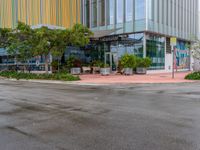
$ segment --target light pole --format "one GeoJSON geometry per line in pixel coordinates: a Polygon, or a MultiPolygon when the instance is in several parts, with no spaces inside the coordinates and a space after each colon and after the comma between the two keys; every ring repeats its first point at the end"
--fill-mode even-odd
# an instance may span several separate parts
{"type": "Polygon", "coordinates": [[[172,76],[173,80],[175,77],[175,73],[174,68],[175,70],[174,66],[175,68],[175,55],[174,57],[175,53],[175,47],[174,46],[170,46],[172,47],[172,76]]]}
{"type": "Polygon", "coordinates": [[[175,47],[177,43],[177,38],[176,37],[172,37],[170,38],[170,42],[172,53],[172,79],[176,78],[175,77],[174,67],[175,65],[175,47]]]}

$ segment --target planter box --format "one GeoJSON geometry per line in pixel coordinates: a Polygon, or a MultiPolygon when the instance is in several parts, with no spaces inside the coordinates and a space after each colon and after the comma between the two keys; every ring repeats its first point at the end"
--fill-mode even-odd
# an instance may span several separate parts
{"type": "Polygon", "coordinates": [[[103,75],[109,75],[111,71],[111,69],[109,68],[101,68],[100,70],[100,74],[103,75]]]}
{"type": "Polygon", "coordinates": [[[124,68],[124,74],[127,75],[133,75],[133,69],[131,68],[124,68]]]}
{"type": "Polygon", "coordinates": [[[136,69],[136,73],[139,74],[147,74],[147,70],[148,69],[139,67],[137,68],[136,69]]]}
{"type": "Polygon", "coordinates": [[[79,75],[81,72],[81,68],[71,68],[70,71],[71,74],[74,75],[79,75]]]}

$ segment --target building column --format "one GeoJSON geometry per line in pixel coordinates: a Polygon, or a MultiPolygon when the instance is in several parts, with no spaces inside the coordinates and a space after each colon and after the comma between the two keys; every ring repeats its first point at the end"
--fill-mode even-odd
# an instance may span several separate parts
{"type": "Polygon", "coordinates": [[[146,36],[147,36],[145,32],[144,32],[143,45],[143,58],[146,58],[146,46],[147,48],[146,43],[146,36]]]}

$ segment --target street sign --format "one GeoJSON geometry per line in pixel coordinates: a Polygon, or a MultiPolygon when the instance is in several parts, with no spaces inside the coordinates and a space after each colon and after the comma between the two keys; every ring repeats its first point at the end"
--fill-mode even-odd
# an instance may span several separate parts
{"type": "Polygon", "coordinates": [[[36,60],[36,66],[38,67],[40,64],[40,60],[36,60]]]}
{"type": "Polygon", "coordinates": [[[171,37],[170,40],[170,45],[172,46],[176,46],[177,42],[177,38],[175,37],[171,37]]]}

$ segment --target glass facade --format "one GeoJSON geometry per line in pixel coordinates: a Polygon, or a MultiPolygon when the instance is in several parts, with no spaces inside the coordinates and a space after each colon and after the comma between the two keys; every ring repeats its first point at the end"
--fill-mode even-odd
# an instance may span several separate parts
{"type": "Polygon", "coordinates": [[[149,68],[153,70],[158,70],[165,69],[165,38],[160,36],[152,35],[147,35],[146,44],[146,56],[152,59],[152,66],[149,68]]]}
{"type": "Polygon", "coordinates": [[[0,49],[0,70],[15,70],[18,65],[19,69],[23,70],[24,69],[24,65],[26,65],[26,67],[31,67],[31,70],[34,71],[34,70],[43,71],[45,70],[45,57],[43,56],[39,56],[31,59],[26,62],[22,61],[17,61],[17,59],[13,56],[8,55],[7,51],[5,49],[1,48],[0,49]],[[36,61],[39,61],[39,65],[37,67],[36,65],[36,61]]]}
{"type": "Polygon", "coordinates": [[[114,41],[110,42],[110,48],[108,50],[113,53],[117,53],[118,59],[120,59],[123,55],[127,53],[137,55],[135,56],[143,57],[143,41],[144,35],[143,33],[140,33],[136,34],[131,34],[126,36],[128,37],[122,37],[124,38],[118,41],[114,41]]]}
{"type": "MultiPolygon", "coordinates": [[[[88,26],[95,30],[105,30],[114,29],[118,30],[113,34],[118,34],[148,31],[162,34],[170,36],[175,36],[182,39],[190,41],[193,36],[197,37],[198,29],[198,0],[89,0],[91,6],[89,9],[87,4],[84,9],[86,15],[83,19],[87,26],[89,21],[92,26],[88,26]],[[91,12],[89,17],[87,12],[90,8],[91,12]]],[[[88,3],[88,0],[84,0],[88,3]]]]}
{"type": "Polygon", "coordinates": [[[144,47],[143,48],[144,38],[144,34],[142,33],[139,33],[135,34],[119,35],[115,36],[102,38],[100,41],[94,41],[86,48],[85,53],[87,56],[87,60],[93,61],[94,60],[99,60],[104,61],[106,58],[106,63],[110,64],[111,65],[112,63],[112,69],[115,70],[118,66],[119,61],[123,55],[127,53],[132,54],[133,54],[139,57],[143,57],[144,47]]]}
{"type": "Polygon", "coordinates": [[[146,20],[147,18],[147,30],[163,34],[170,36],[174,36],[187,40],[191,40],[193,36],[197,37],[198,29],[198,0],[148,0],[146,5],[146,9],[148,14],[146,20]]]}
{"type": "Polygon", "coordinates": [[[85,5],[83,10],[85,10],[85,16],[83,19],[85,23],[87,26],[96,31],[97,30],[106,30],[114,29],[118,30],[114,33],[119,34],[134,32],[140,32],[145,31],[145,17],[146,19],[145,12],[145,0],[90,0],[90,5],[91,5],[90,9],[92,12],[90,13],[90,17],[86,16],[88,10],[87,9],[85,5]],[[89,26],[88,26],[88,22],[90,22],[89,26]]]}

